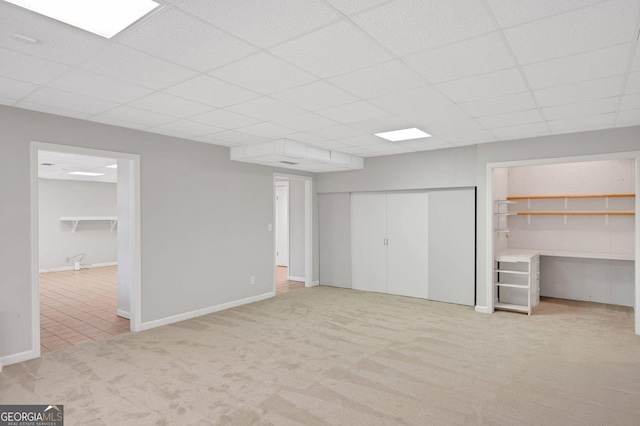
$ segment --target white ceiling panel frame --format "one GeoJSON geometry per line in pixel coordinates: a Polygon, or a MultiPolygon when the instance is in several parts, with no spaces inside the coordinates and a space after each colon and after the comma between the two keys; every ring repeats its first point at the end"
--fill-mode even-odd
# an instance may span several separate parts
{"type": "Polygon", "coordinates": [[[542,107],[546,107],[576,103],[621,95],[624,78],[623,74],[589,81],[571,84],[550,88],[536,90],[534,93],[539,103],[542,107]]]}
{"type": "Polygon", "coordinates": [[[118,106],[118,104],[111,102],[85,96],[47,87],[42,87],[21,100],[27,103],[30,103],[82,113],[93,115],[99,114],[118,106]]]}
{"type": "Polygon", "coordinates": [[[254,99],[225,108],[226,110],[251,117],[261,120],[268,121],[274,120],[303,113],[304,111],[296,107],[266,96],[262,96],[254,99]]]}
{"type": "Polygon", "coordinates": [[[178,120],[176,118],[168,115],[162,114],[141,109],[126,105],[122,105],[115,108],[104,113],[100,114],[100,116],[126,122],[131,122],[137,124],[151,126],[157,126],[178,120]]]}
{"type": "Polygon", "coordinates": [[[309,84],[280,92],[271,95],[271,97],[296,106],[305,110],[314,111],[346,104],[354,102],[358,100],[358,98],[322,80],[309,84]]]}
{"type": "Polygon", "coordinates": [[[167,93],[216,107],[223,107],[236,104],[259,97],[260,94],[231,84],[207,75],[200,75],[198,76],[181,82],[164,90],[167,93]]]}
{"type": "Polygon", "coordinates": [[[168,115],[180,118],[185,118],[211,111],[213,107],[162,92],[156,92],[145,97],[129,103],[130,106],[168,115]]]}
{"type": "Polygon", "coordinates": [[[344,124],[384,117],[389,114],[387,112],[365,101],[360,101],[318,111],[316,113],[340,123],[344,124]]]}
{"type": "Polygon", "coordinates": [[[210,125],[227,129],[234,129],[259,123],[261,121],[256,119],[240,114],[222,109],[218,109],[216,110],[190,117],[190,120],[210,125]]]}
{"type": "Polygon", "coordinates": [[[140,86],[120,80],[117,80],[106,76],[77,68],[75,68],[50,82],[48,86],[57,89],[64,90],[68,92],[80,94],[116,103],[127,103],[153,93],[152,89],[140,86]]]}
{"type": "Polygon", "coordinates": [[[460,103],[457,105],[473,117],[479,117],[491,115],[495,115],[531,109],[537,107],[537,103],[530,91],[523,92],[473,101],[460,103]]]}
{"type": "Polygon", "coordinates": [[[492,10],[500,25],[505,28],[545,18],[598,3],[604,0],[555,0],[551,1],[545,0],[488,0],[492,10]]]}
{"type": "Polygon", "coordinates": [[[18,100],[28,95],[36,90],[39,86],[35,84],[31,83],[24,82],[4,77],[0,77],[0,97],[3,97],[7,99],[18,100]]]}
{"type": "Polygon", "coordinates": [[[225,129],[212,126],[183,119],[149,129],[150,131],[154,131],[154,129],[160,129],[178,132],[184,134],[188,137],[196,137],[209,135],[220,132],[225,130],[225,129]]]}
{"type": "Polygon", "coordinates": [[[575,104],[569,104],[542,108],[542,112],[547,120],[561,120],[574,118],[582,116],[594,115],[615,112],[618,110],[619,101],[619,97],[610,97],[608,98],[598,99],[575,104]]]}
{"type": "Polygon", "coordinates": [[[0,58],[2,58],[2,65],[0,68],[0,76],[16,79],[26,82],[40,85],[45,84],[60,76],[70,69],[69,66],[38,57],[33,56],[0,47],[0,58]]]}

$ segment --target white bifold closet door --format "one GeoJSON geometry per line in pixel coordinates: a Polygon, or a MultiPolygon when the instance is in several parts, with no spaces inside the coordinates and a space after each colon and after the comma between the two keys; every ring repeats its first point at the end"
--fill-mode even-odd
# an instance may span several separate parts
{"type": "Polygon", "coordinates": [[[424,298],[428,298],[428,194],[424,192],[400,192],[396,193],[352,193],[351,198],[352,242],[352,286],[356,289],[424,298]]]}

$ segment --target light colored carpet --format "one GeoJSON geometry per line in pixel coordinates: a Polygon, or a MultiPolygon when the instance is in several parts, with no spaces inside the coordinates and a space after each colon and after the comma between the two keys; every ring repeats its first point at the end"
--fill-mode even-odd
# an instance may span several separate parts
{"type": "Polygon", "coordinates": [[[293,291],[272,299],[140,333],[122,335],[46,354],[40,359],[6,367],[0,375],[0,403],[65,404],[66,425],[116,424],[121,425],[301,425],[434,425],[457,424],[516,425],[640,425],[640,337],[633,335],[631,309],[550,299],[542,303],[533,316],[504,312],[488,315],[476,313],[470,308],[416,299],[324,287],[293,291]]]}

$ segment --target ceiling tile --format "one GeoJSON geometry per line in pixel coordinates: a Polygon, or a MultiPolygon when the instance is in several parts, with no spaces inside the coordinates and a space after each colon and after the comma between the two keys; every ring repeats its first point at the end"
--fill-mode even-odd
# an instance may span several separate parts
{"type": "Polygon", "coordinates": [[[535,90],[534,93],[541,107],[545,107],[568,104],[578,103],[590,100],[619,96],[622,90],[623,76],[614,76],[595,80],[551,88],[535,90]]]}
{"type": "Polygon", "coordinates": [[[234,130],[228,130],[223,132],[212,134],[214,135],[205,136],[208,140],[209,143],[217,143],[230,145],[234,144],[247,143],[253,141],[259,140],[261,138],[258,136],[245,133],[234,130]]]}
{"type": "Polygon", "coordinates": [[[546,123],[531,123],[533,124],[528,124],[506,127],[502,128],[492,129],[491,132],[493,134],[501,140],[521,139],[526,138],[548,135],[551,134],[546,123]]]}
{"type": "Polygon", "coordinates": [[[313,113],[304,113],[297,115],[283,118],[271,121],[272,123],[300,131],[305,131],[322,128],[330,127],[339,124],[339,123],[313,113]]]}
{"type": "Polygon", "coordinates": [[[46,87],[42,87],[30,95],[23,99],[25,102],[73,111],[90,115],[98,114],[117,106],[117,104],[101,100],[46,87]]]}
{"type": "Polygon", "coordinates": [[[16,101],[17,100],[13,99],[2,97],[0,95],[0,104],[9,106],[13,105],[16,101]]]}
{"type": "Polygon", "coordinates": [[[636,53],[634,59],[633,58],[632,69],[634,71],[640,71],[640,43],[638,43],[636,49],[636,53]]]}
{"type": "Polygon", "coordinates": [[[623,96],[622,101],[620,106],[620,110],[624,110],[639,109],[640,107],[640,93],[634,93],[636,94],[627,95],[623,96]]]}
{"type": "Polygon", "coordinates": [[[383,117],[388,115],[386,112],[375,106],[367,102],[361,101],[317,111],[318,114],[344,124],[383,117]]]}
{"type": "Polygon", "coordinates": [[[479,74],[513,67],[516,65],[502,39],[497,33],[492,33],[451,45],[410,56],[404,59],[407,63],[432,83],[436,83],[468,77],[479,74]]]}
{"type": "Polygon", "coordinates": [[[257,51],[255,47],[177,9],[173,8],[153,16],[124,34],[119,42],[156,56],[192,69],[204,72],[229,63],[257,51]]]}
{"type": "Polygon", "coordinates": [[[0,47],[4,47],[30,55],[69,65],[76,65],[96,53],[107,45],[108,40],[104,38],[14,5],[4,2],[0,2],[0,47]],[[35,44],[13,39],[15,32],[39,40],[35,44]]]}
{"type": "Polygon", "coordinates": [[[549,126],[554,133],[558,132],[573,131],[584,131],[602,128],[605,127],[612,127],[615,117],[615,113],[608,113],[597,115],[580,117],[568,119],[550,121],[548,122],[549,126]]]}
{"type": "Polygon", "coordinates": [[[625,110],[618,113],[616,124],[619,125],[640,125],[640,109],[634,109],[632,110],[625,110]]]}
{"type": "Polygon", "coordinates": [[[408,115],[413,121],[428,126],[429,124],[438,125],[470,119],[471,118],[463,109],[456,105],[452,104],[453,105],[447,105],[432,109],[418,112],[420,113],[408,115]]]}
{"type": "Polygon", "coordinates": [[[488,0],[491,8],[500,25],[504,28],[565,12],[602,1],[603,0],[555,0],[551,1],[547,0],[488,0]]]}
{"type": "Polygon", "coordinates": [[[233,129],[259,123],[258,120],[239,114],[221,109],[208,112],[196,116],[190,117],[191,120],[210,125],[227,129],[233,129]]]}
{"type": "Polygon", "coordinates": [[[165,129],[160,127],[151,127],[145,130],[145,131],[157,134],[173,137],[185,139],[189,139],[191,137],[187,134],[182,132],[169,129],[165,129]]]}
{"type": "Polygon", "coordinates": [[[629,74],[629,76],[625,90],[625,94],[630,94],[640,92],[640,72],[634,72],[629,74]]]}
{"type": "Polygon", "coordinates": [[[571,104],[542,108],[542,111],[547,120],[557,120],[568,119],[582,116],[586,116],[607,113],[616,111],[619,101],[619,97],[611,97],[609,98],[599,99],[575,104],[571,104]]]}
{"type": "Polygon", "coordinates": [[[0,97],[7,99],[17,100],[27,95],[35,90],[39,85],[19,81],[7,78],[0,77],[0,97]]]}
{"type": "Polygon", "coordinates": [[[563,14],[508,29],[504,32],[517,58],[521,64],[527,64],[579,53],[632,41],[636,34],[635,24],[637,19],[639,2],[635,0],[612,0],[563,14]]]}
{"type": "Polygon", "coordinates": [[[455,133],[440,135],[440,139],[447,141],[456,146],[463,146],[496,141],[498,140],[493,134],[486,130],[478,130],[476,131],[459,133],[455,133]]]}
{"type": "Polygon", "coordinates": [[[347,22],[339,22],[276,47],[270,50],[273,54],[315,75],[325,78],[352,71],[389,60],[391,56],[383,49],[347,22]]]}
{"type": "Polygon", "coordinates": [[[624,73],[626,69],[631,45],[629,43],[579,54],[555,59],[548,61],[523,66],[522,69],[532,89],[551,87],[580,82],[624,73]]]}
{"type": "Polygon", "coordinates": [[[294,105],[304,109],[313,111],[354,102],[358,99],[354,96],[323,81],[318,81],[313,83],[277,93],[272,95],[272,97],[294,105]]]}
{"type": "Polygon", "coordinates": [[[327,0],[331,5],[346,15],[350,15],[356,13],[378,6],[386,2],[393,1],[395,0],[327,0]]]}
{"type": "Polygon", "coordinates": [[[373,119],[350,123],[350,126],[370,134],[378,133],[415,127],[414,121],[407,118],[393,115],[373,119]]]}
{"type": "Polygon", "coordinates": [[[365,133],[362,131],[346,125],[339,125],[326,128],[313,130],[307,132],[325,139],[340,139],[350,137],[359,136],[365,133]]]}
{"type": "Polygon", "coordinates": [[[49,87],[60,89],[68,92],[86,95],[96,98],[118,103],[126,103],[147,95],[153,92],[151,89],[146,88],[115,79],[79,69],[74,69],[53,80],[49,85],[49,87]]]}
{"type": "Polygon", "coordinates": [[[303,143],[316,144],[324,141],[327,139],[305,132],[299,132],[293,134],[287,135],[287,139],[292,139],[290,140],[298,141],[303,143]]]}
{"type": "Polygon", "coordinates": [[[18,102],[13,105],[17,107],[40,112],[81,119],[87,119],[91,114],[81,112],[68,110],[60,108],[50,106],[31,103],[23,101],[18,102]]]}
{"type": "Polygon", "coordinates": [[[482,126],[474,119],[467,119],[469,120],[464,120],[447,123],[443,123],[427,122],[423,124],[424,130],[428,133],[434,135],[438,135],[477,131],[482,129],[482,126]]]}
{"type": "Polygon", "coordinates": [[[477,118],[477,121],[483,126],[488,129],[499,128],[524,124],[541,122],[546,121],[539,110],[535,109],[527,110],[514,112],[477,118]]]}
{"type": "Polygon", "coordinates": [[[452,147],[452,144],[446,142],[441,139],[431,137],[433,138],[426,138],[408,141],[398,142],[398,144],[407,148],[417,151],[421,151],[439,149],[452,147]]]}
{"type": "Polygon", "coordinates": [[[528,91],[504,96],[494,97],[459,104],[459,106],[473,117],[477,117],[500,114],[510,112],[520,111],[528,109],[536,108],[537,104],[530,91],[528,91]]]}
{"type": "Polygon", "coordinates": [[[135,123],[140,125],[157,126],[169,123],[176,120],[175,117],[144,110],[125,105],[123,105],[101,114],[102,117],[104,117],[122,121],[135,123]]]}
{"type": "Polygon", "coordinates": [[[194,71],[132,49],[122,45],[112,44],[110,47],[80,65],[83,69],[142,86],[154,89],[161,89],[196,75],[194,71]]]}
{"type": "Polygon", "coordinates": [[[401,145],[397,143],[387,142],[381,143],[367,146],[367,150],[378,153],[388,153],[395,152],[393,153],[409,152],[414,151],[401,145]]]}
{"type": "MultiPolygon", "coordinates": [[[[162,129],[169,130],[182,133],[190,137],[194,137],[208,135],[220,132],[224,130],[224,129],[188,120],[179,120],[170,123],[159,126],[156,128],[162,129]]],[[[153,132],[155,128],[153,128],[148,130],[153,132]]]]}
{"type": "Polygon", "coordinates": [[[59,76],[69,69],[68,66],[6,49],[0,47],[0,58],[2,58],[0,69],[0,76],[37,84],[45,84],[51,80],[59,76]]]}
{"type": "Polygon", "coordinates": [[[341,138],[338,140],[342,143],[350,146],[361,147],[367,147],[373,145],[377,145],[386,141],[379,137],[372,134],[367,134],[365,135],[355,136],[351,137],[341,138]]]}
{"type": "Polygon", "coordinates": [[[205,75],[202,75],[183,82],[165,90],[165,92],[178,96],[205,104],[217,107],[222,107],[243,102],[250,99],[257,98],[259,94],[228,83],[205,75]]]}
{"type": "Polygon", "coordinates": [[[464,102],[482,99],[526,91],[527,87],[516,68],[509,69],[480,75],[448,82],[437,84],[436,87],[456,102],[464,102]]]}
{"type": "Polygon", "coordinates": [[[296,107],[268,97],[260,97],[249,101],[226,108],[227,110],[265,121],[267,121],[294,115],[295,115],[305,112],[296,107]]]}
{"type": "Polygon", "coordinates": [[[464,0],[401,0],[384,5],[353,17],[353,21],[397,55],[405,55],[435,47],[442,46],[466,39],[495,30],[495,26],[490,16],[481,2],[464,0]]]}
{"type": "Polygon", "coordinates": [[[359,155],[367,153],[371,152],[362,147],[354,147],[346,146],[342,148],[341,147],[341,152],[349,154],[361,156],[359,155]]]}
{"type": "Polygon", "coordinates": [[[425,86],[416,89],[375,98],[368,100],[372,103],[392,114],[414,114],[424,110],[428,110],[445,105],[451,104],[452,101],[435,88],[430,86],[425,86]]]}
{"type": "Polygon", "coordinates": [[[415,88],[425,85],[424,81],[420,76],[407,66],[399,61],[395,60],[367,68],[345,74],[329,79],[329,82],[348,92],[365,99],[386,95],[392,93],[403,91],[415,88]]]}
{"type": "Polygon", "coordinates": [[[218,0],[214,2],[207,0],[185,0],[178,4],[178,7],[260,47],[267,47],[301,35],[339,19],[339,15],[319,1],[311,0],[262,0],[257,2],[252,0],[218,0]]]}
{"type": "Polygon", "coordinates": [[[276,138],[284,136],[296,132],[291,129],[280,126],[270,123],[261,123],[241,128],[237,130],[249,134],[259,136],[262,138],[276,138]]]}
{"type": "Polygon", "coordinates": [[[270,94],[306,84],[316,80],[314,76],[291,65],[265,52],[261,52],[211,72],[211,75],[248,89],[264,94],[270,94]]]}
{"type": "Polygon", "coordinates": [[[322,142],[313,144],[313,145],[322,149],[329,150],[334,150],[339,151],[345,153],[344,149],[349,149],[350,147],[338,141],[327,140],[322,142]]]}
{"type": "Polygon", "coordinates": [[[193,138],[193,140],[220,146],[227,146],[229,147],[238,145],[241,143],[223,141],[216,138],[217,133],[213,135],[210,135],[197,137],[193,138]]]}
{"type": "Polygon", "coordinates": [[[99,123],[120,127],[122,127],[140,130],[147,129],[150,125],[127,122],[102,116],[93,116],[87,119],[87,120],[99,123]]]}
{"type": "Polygon", "coordinates": [[[210,110],[213,107],[161,92],[157,92],[150,95],[130,103],[131,106],[180,118],[184,118],[203,113],[210,110]]]}

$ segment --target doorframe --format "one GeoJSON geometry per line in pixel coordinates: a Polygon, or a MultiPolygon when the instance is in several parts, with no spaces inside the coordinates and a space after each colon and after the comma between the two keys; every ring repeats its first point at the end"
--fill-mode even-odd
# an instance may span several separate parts
{"type": "Polygon", "coordinates": [[[37,358],[41,356],[40,345],[40,304],[39,281],[39,251],[38,206],[38,154],[39,150],[80,155],[106,157],[129,162],[129,188],[127,200],[129,204],[127,211],[130,216],[131,232],[128,239],[133,246],[129,252],[128,262],[132,269],[126,272],[130,279],[130,330],[134,332],[141,330],[141,247],[140,184],[140,155],[119,152],[40,142],[31,140],[30,149],[30,163],[31,173],[30,186],[31,210],[31,281],[32,303],[32,358],[37,358]]]}
{"type": "Polygon", "coordinates": [[[278,226],[279,216],[278,218],[277,197],[277,192],[278,188],[286,188],[287,198],[287,268],[289,268],[290,260],[290,250],[289,252],[290,244],[290,238],[289,215],[289,199],[290,183],[287,179],[287,181],[276,181],[276,210],[274,222],[274,226],[276,239],[276,266],[281,266],[277,264],[278,257],[277,255],[278,247],[277,243],[278,239],[278,233],[280,232],[278,226]]]}
{"type": "MultiPolygon", "coordinates": [[[[276,212],[275,213],[276,194],[276,186],[277,178],[285,178],[291,180],[303,181],[305,190],[304,200],[305,208],[304,220],[305,252],[305,287],[310,287],[319,285],[319,283],[313,281],[313,216],[312,203],[313,195],[312,191],[313,182],[313,178],[309,176],[290,174],[286,173],[274,172],[273,175],[272,195],[273,205],[273,216],[275,224],[276,212]]],[[[275,254],[276,250],[276,233],[273,231],[273,290],[275,295],[276,287],[276,258],[275,254]]]]}
{"type": "Polygon", "coordinates": [[[636,194],[635,200],[634,243],[634,273],[635,294],[634,301],[634,330],[636,335],[640,335],[640,194],[637,193],[640,189],[640,151],[626,151],[628,152],[608,153],[565,157],[536,159],[502,162],[495,162],[487,163],[486,176],[486,216],[485,220],[486,232],[485,281],[487,302],[485,307],[475,307],[478,312],[494,313],[493,259],[494,255],[493,233],[493,170],[497,168],[503,168],[540,165],[623,159],[630,159],[634,160],[635,169],[634,190],[636,194]]]}

